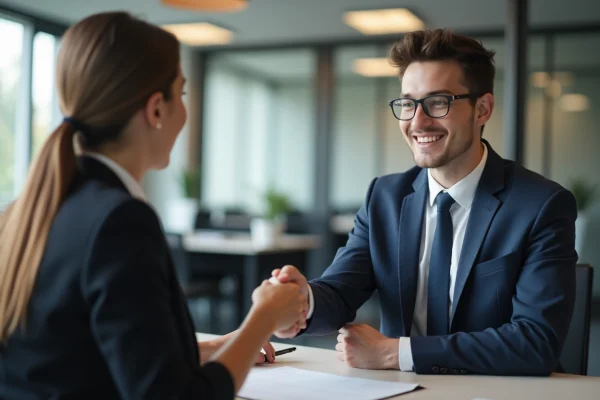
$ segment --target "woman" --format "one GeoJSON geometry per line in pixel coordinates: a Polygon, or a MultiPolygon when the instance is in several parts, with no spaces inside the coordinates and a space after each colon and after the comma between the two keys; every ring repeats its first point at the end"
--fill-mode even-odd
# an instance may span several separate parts
{"type": "MultiPolygon", "coordinates": [[[[57,79],[61,109],[67,118],[50,136],[33,165],[22,195],[0,218],[0,399],[58,399],[233,398],[254,362],[261,347],[275,330],[304,327],[305,301],[297,285],[264,283],[254,291],[252,308],[239,330],[222,339],[204,345],[212,360],[200,366],[198,349],[184,298],[177,283],[166,242],[157,216],[145,200],[139,183],[149,169],[165,168],[169,161],[169,153],[187,117],[181,98],[184,85],[179,63],[179,44],[171,34],[123,13],[103,13],[86,18],[66,31],[59,55],[57,79]],[[75,156],[74,139],[84,156],[75,156]]],[[[266,348],[272,361],[272,347],[266,348]]]]}

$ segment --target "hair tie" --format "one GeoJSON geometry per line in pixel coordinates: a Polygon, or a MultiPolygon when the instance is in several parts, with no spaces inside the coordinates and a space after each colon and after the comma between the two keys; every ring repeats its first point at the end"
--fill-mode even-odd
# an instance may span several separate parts
{"type": "Polygon", "coordinates": [[[89,128],[84,124],[78,120],[72,117],[66,117],[62,120],[67,123],[76,131],[85,132],[89,130],[89,128]]]}

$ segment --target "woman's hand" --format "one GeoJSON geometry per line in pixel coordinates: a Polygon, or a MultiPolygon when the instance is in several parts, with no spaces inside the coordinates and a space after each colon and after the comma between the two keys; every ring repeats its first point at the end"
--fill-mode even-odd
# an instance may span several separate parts
{"type": "Polygon", "coordinates": [[[307,302],[306,297],[302,292],[300,286],[294,283],[273,283],[266,280],[259,287],[254,290],[252,297],[255,309],[264,311],[268,316],[273,317],[274,327],[276,331],[286,330],[295,325],[305,324],[305,319],[306,315],[305,310],[307,302]]]}
{"type": "MultiPolygon", "coordinates": [[[[223,344],[227,342],[232,337],[239,332],[236,330],[220,337],[206,341],[198,342],[198,346],[200,355],[200,363],[203,364],[212,358],[213,354],[217,352],[223,344]]],[[[268,340],[263,346],[264,353],[260,351],[257,355],[256,364],[261,364],[267,361],[270,362],[275,362],[275,350],[268,340]]]]}

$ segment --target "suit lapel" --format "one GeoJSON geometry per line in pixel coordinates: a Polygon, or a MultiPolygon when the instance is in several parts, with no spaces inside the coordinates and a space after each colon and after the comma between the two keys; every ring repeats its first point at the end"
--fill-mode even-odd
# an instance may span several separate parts
{"type": "Polygon", "coordinates": [[[488,158],[474,197],[466,230],[458,266],[454,291],[451,327],[456,309],[467,280],[492,221],[501,203],[495,195],[496,193],[504,188],[504,161],[498,154],[494,152],[490,145],[484,140],[488,150],[488,158]]]}
{"type": "Polygon", "coordinates": [[[427,177],[427,172],[423,168],[413,183],[413,188],[415,191],[404,198],[400,215],[399,228],[399,276],[400,300],[404,330],[405,336],[410,336],[411,327],[414,313],[419,266],[419,259],[424,211],[428,192],[427,177]]]}

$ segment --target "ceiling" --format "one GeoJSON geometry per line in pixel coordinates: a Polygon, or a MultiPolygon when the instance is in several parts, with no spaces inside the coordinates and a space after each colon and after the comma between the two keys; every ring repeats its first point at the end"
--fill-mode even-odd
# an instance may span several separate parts
{"type": "MultiPolygon", "coordinates": [[[[70,24],[92,13],[110,10],[126,10],[157,24],[184,22],[211,22],[234,31],[235,35],[233,44],[243,46],[305,42],[318,42],[350,40],[363,37],[360,33],[345,25],[342,20],[342,13],[349,10],[399,7],[407,7],[423,20],[428,28],[445,27],[468,32],[502,29],[506,18],[506,1],[494,0],[286,0],[251,0],[248,7],[243,11],[231,13],[214,13],[182,11],[165,7],[159,0],[0,0],[1,5],[58,22],[70,24]]],[[[528,0],[531,26],[566,25],[589,23],[600,23],[600,2],[596,0],[571,0],[567,2],[550,0],[528,0]]]]}
{"type": "MultiPolygon", "coordinates": [[[[316,64],[316,56],[314,52],[308,49],[300,48],[298,49],[258,50],[222,52],[211,59],[211,66],[216,69],[229,68],[242,73],[251,74],[274,82],[296,80],[309,80],[313,79],[316,64]]],[[[571,34],[558,36],[555,41],[555,54],[554,63],[556,71],[567,71],[581,73],[590,72],[596,76],[600,70],[600,32],[592,35],[588,34],[571,34]]],[[[384,57],[391,46],[389,42],[387,45],[362,45],[342,46],[334,52],[334,65],[336,77],[358,77],[353,71],[353,61],[359,58],[384,57]]],[[[544,70],[545,62],[545,40],[538,36],[530,39],[528,50],[528,68],[531,72],[544,70]]],[[[503,73],[505,62],[505,48],[502,38],[483,38],[482,42],[485,47],[496,52],[495,61],[498,77],[503,73]]]]}

